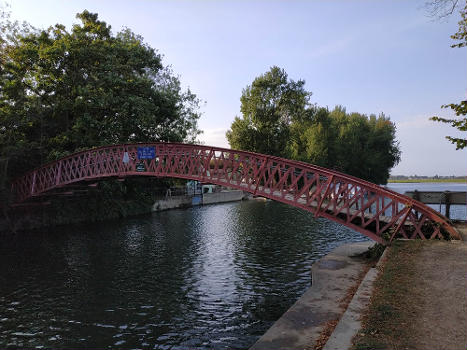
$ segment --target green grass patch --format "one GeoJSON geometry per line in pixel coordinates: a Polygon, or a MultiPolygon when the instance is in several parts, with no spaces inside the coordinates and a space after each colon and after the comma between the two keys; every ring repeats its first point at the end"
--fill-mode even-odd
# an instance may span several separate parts
{"type": "Polygon", "coordinates": [[[375,282],[370,306],[362,321],[363,327],[354,339],[353,350],[379,350],[388,349],[395,350],[411,348],[410,338],[412,325],[410,321],[413,317],[411,305],[415,296],[411,294],[411,283],[416,272],[414,267],[413,258],[422,248],[423,241],[395,241],[388,253],[386,262],[382,271],[375,282]]]}

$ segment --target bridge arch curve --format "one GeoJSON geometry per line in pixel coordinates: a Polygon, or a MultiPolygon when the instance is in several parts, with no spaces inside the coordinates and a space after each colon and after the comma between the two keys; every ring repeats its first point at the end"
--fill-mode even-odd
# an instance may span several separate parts
{"type": "Polygon", "coordinates": [[[170,177],[194,180],[231,187],[307,210],[314,213],[316,217],[324,217],[349,227],[380,243],[387,243],[396,237],[429,239],[447,237],[460,238],[458,233],[444,216],[427,206],[408,197],[358,178],[307,163],[256,153],[209,146],[177,143],[146,143],[144,144],[126,144],[106,146],[79,152],[42,166],[14,180],[12,186],[13,203],[20,203],[32,198],[46,194],[55,189],[79,182],[119,177],[141,176],[170,177]]]}

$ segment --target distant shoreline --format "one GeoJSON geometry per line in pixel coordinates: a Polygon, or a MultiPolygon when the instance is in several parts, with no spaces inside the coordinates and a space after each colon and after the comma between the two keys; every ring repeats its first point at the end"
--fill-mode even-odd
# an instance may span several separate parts
{"type": "Polygon", "coordinates": [[[444,178],[437,179],[433,178],[423,178],[421,179],[390,179],[389,178],[388,183],[429,183],[433,182],[434,183],[467,183],[467,179],[452,178],[454,179],[444,178]]]}

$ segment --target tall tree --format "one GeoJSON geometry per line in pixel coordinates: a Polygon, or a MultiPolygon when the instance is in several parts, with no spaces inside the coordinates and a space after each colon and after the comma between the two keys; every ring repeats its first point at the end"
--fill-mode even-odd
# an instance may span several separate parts
{"type": "Polygon", "coordinates": [[[399,145],[395,138],[395,125],[383,113],[377,117],[374,115],[367,116],[363,114],[355,113],[347,114],[342,107],[338,107],[329,114],[332,119],[333,129],[337,130],[338,135],[335,141],[335,156],[331,161],[335,164],[330,166],[343,172],[380,184],[386,184],[390,171],[400,160],[400,154],[399,145]]]}
{"type": "MultiPolygon", "coordinates": [[[[430,118],[431,120],[450,124],[453,127],[462,132],[467,132],[467,100],[463,100],[458,103],[452,103],[441,106],[444,108],[448,108],[452,109],[456,116],[461,118],[455,119],[436,116],[430,118]]],[[[450,37],[458,42],[450,46],[454,48],[460,48],[467,47],[467,3],[461,12],[461,19],[459,22],[459,31],[450,37]]],[[[456,145],[456,149],[462,149],[467,147],[467,137],[462,138],[458,137],[446,136],[446,138],[452,143],[456,145]]],[[[457,5],[457,1],[455,1],[455,5],[457,5]]]]}
{"type": "Polygon", "coordinates": [[[335,143],[336,131],[329,115],[329,109],[315,106],[312,106],[306,110],[301,119],[291,123],[290,128],[290,139],[288,143],[288,152],[290,158],[315,164],[326,167],[331,167],[334,165],[331,160],[335,159],[335,143]]]}
{"type": "Polygon", "coordinates": [[[344,107],[338,106],[331,112],[327,109],[310,104],[309,99],[312,94],[304,90],[304,81],[293,82],[288,80],[285,72],[274,66],[270,71],[255,79],[252,85],[243,90],[241,101],[242,118],[236,117],[227,133],[227,137],[232,148],[275,155],[307,162],[341,171],[373,182],[383,184],[387,182],[390,169],[400,161],[399,145],[395,138],[395,125],[383,114],[377,117],[373,115],[368,116],[357,113],[347,113],[344,107]]]}
{"type": "Polygon", "coordinates": [[[289,135],[289,126],[292,121],[300,119],[309,101],[311,94],[304,89],[305,82],[301,80],[297,81],[289,80],[287,74],[284,70],[274,66],[269,71],[255,79],[252,84],[244,89],[240,98],[242,118],[236,117],[226,135],[232,148],[242,149],[281,156],[286,156],[287,142],[289,135]]]}
{"type": "Polygon", "coordinates": [[[82,149],[103,145],[127,142],[146,142],[163,140],[193,142],[198,134],[198,99],[189,91],[182,91],[178,78],[162,64],[161,57],[155,50],[144,43],[143,38],[126,29],[114,35],[111,31],[111,26],[98,19],[98,15],[85,11],[77,15],[81,23],[73,25],[70,31],[59,24],[44,30],[22,30],[17,27],[2,27],[0,82],[0,153],[9,157],[9,175],[17,175],[39,164],[82,149]]]}

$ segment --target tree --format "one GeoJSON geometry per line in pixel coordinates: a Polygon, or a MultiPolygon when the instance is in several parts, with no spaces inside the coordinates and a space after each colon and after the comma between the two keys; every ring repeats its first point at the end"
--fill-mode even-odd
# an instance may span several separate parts
{"type": "Polygon", "coordinates": [[[426,2],[425,6],[427,10],[430,17],[436,17],[439,19],[447,17],[451,15],[459,5],[459,0],[431,0],[426,2]]]}
{"type": "Polygon", "coordinates": [[[232,148],[269,154],[311,163],[333,169],[377,183],[383,184],[387,182],[390,169],[400,161],[399,145],[395,138],[395,125],[383,114],[377,117],[373,115],[368,116],[357,113],[348,114],[344,107],[338,106],[331,112],[326,108],[310,104],[309,100],[311,93],[304,90],[304,80],[296,82],[288,80],[285,71],[273,66],[270,71],[255,79],[252,85],[243,90],[241,110],[243,117],[235,117],[230,129],[227,133],[227,138],[232,148]]]}
{"type": "Polygon", "coordinates": [[[336,134],[332,120],[329,115],[329,109],[315,106],[310,106],[305,112],[302,118],[298,121],[291,123],[290,128],[290,133],[291,137],[288,144],[289,157],[293,159],[308,162],[325,167],[331,167],[335,164],[331,161],[335,158],[335,142],[336,134]]]}
{"type": "Polygon", "coordinates": [[[46,161],[50,161],[79,150],[104,145],[128,142],[183,141],[192,143],[200,132],[197,127],[199,101],[191,91],[182,91],[179,80],[168,68],[163,66],[161,56],[152,48],[143,42],[143,38],[126,29],[112,35],[111,26],[98,19],[98,15],[85,11],[77,15],[81,23],[73,25],[70,31],[58,24],[45,30],[21,29],[18,25],[2,26],[0,82],[0,154],[9,157],[9,176],[16,176],[46,161]]]}
{"type": "Polygon", "coordinates": [[[253,151],[261,153],[282,156],[287,156],[287,143],[289,136],[289,125],[294,120],[299,120],[309,102],[310,92],[305,91],[304,86],[305,82],[301,80],[296,82],[288,79],[288,75],[284,70],[274,66],[269,71],[255,79],[252,84],[244,89],[240,98],[242,118],[236,117],[229,131],[225,134],[232,148],[253,151]]]}
{"type": "Polygon", "coordinates": [[[367,116],[359,113],[347,113],[344,107],[338,106],[329,113],[330,125],[329,129],[334,131],[334,135],[330,142],[329,148],[333,150],[332,157],[329,158],[327,166],[351,175],[379,184],[386,184],[390,171],[400,160],[400,152],[399,145],[395,138],[395,125],[383,113],[378,116],[374,115],[367,116]]]}
{"type": "MultiPolygon", "coordinates": [[[[467,130],[467,100],[464,100],[459,103],[453,103],[441,106],[444,108],[451,108],[454,112],[456,116],[461,118],[456,119],[439,117],[437,116],[430,118],[431,120],[450,124],[452,127],[456,128],[461,131],[466,132],[467,130]]],[[[467,46],[467,3],[464,8],[461,12],[461,21],[459,21],[459,29],[457,33],[451,36],[451,38],[458,41],[457,43],[451,45],[451,47],[455,47],[460,48],[467,46]]],[[[467,138],[461,138],[449,136],[445,136],[451,143],[455,144],[457,150],[467,147],[467,138]]]]}

